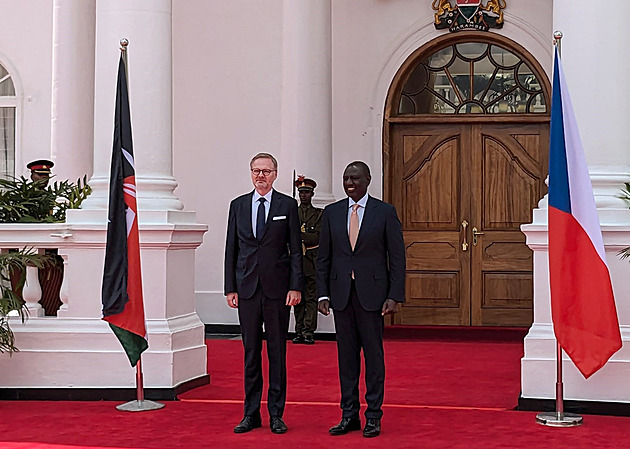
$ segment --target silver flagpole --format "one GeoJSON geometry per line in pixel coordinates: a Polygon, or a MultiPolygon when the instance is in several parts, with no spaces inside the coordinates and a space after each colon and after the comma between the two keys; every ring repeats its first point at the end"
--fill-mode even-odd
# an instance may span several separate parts
{"type": "Polygon", "coordinates": [[[143,374],[141,366],[141,357],[136,364],[136,389],[137,399],[117,406],[115,407],[121,411],[127,411],[132,412],[156,410],[163,408],[165,404],[149,400],[145,400],[144,395],[143,374]]]}
{"type": "MultiPolygon", "coordinates": [[[[136,399],[120,405],[116,406],[117,409],[121,411],[128,411],[132,412],[156,410],[163,408],[165,404],[148,400],[145,400],[144,394],[143,371],[142,373],[141,356],[136,365],[136,393],[137,397],[136,399]]],[[[129,43],[128,39],[124,38],[120,40],[120,46],[121,53],[125,66],[125,72],[127,84],[128,86],[127,55],[127,47],[129,43]]]]}
{"type": "MultiPolygon", "coordinates": [[[[552,427],[572,427],[581,425],[584,422],[582,416],[575,414],[564,412],[563,393],[563,365],[562,348],[559,342],[557,342],[556,353],[557,370],[556,389],[556,408],[555,412],[549,412],[541,413],[536,416],[536,421],[540,424],[552,427]]],[[[561,57],[561,40],[563,36],[562,31],[554,31],[554,45],[556,45],[558,50],[558,56],[561,57]]]]}
{"type": "Polygon", "coordinates": [[[541,413],[536,416],[536,421],[540,424],[552,427],[572,427],[581,425],[584,422],[582,416],[575,414],[564,412],[563,393],[562,355],[562,350],[561,345],[557,343],[556,359],[557,363],[556,397],[556,408],[555,412],[549,412],[541,413]]]}

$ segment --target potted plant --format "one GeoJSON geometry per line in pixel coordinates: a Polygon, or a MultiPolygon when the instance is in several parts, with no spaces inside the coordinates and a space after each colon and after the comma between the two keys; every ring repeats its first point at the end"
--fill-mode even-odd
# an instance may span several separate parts
{"type": "MultiPolygon", "coordinates": [[[[78,208],[83,200],[92,192],[85,178],[77,180],[77,184],[67,181],[56,182],[51,186],[47,186],[48,180],[31,181],[21,176],[20,178],[6,179],[0,178],[0,223],[52,223],[65,221],[67,209],[78,208]]],[[[21,293],[26,280],[26,266],[34,266],[49,273],[54,269],[63,273],[63,260],[56,254],[56,250],[47,250],[47,254],[38,254],[32,247],[0,253],[0,353],[17,351],[14,341],[14,335],[9,326],[9,316],[17,315],[24,321],[27,317],[27,310],[21,293]]],[[[52,286],[58,296],[60,282],[52,286]]],[[[42,284],[43,289],[50,287],[42,284]]]]}
{"type": "Polygon", "coordinates": [[[31,248],[4,253],[0,253],[0,353],[8,352],[10,354],[19,350],[15,347],[14,335],[9,325],[9,317],[17,315],[24,322],[28,314],[25,301],[21,298],[21,292],[26,280],[26,265],[42,268],[51,260],[49,256],[45,255],[37,254],[35,250],[31,248]]]}

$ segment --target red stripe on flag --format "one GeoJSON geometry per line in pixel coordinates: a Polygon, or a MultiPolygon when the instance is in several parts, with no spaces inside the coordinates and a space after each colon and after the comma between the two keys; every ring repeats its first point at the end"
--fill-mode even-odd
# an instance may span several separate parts
{"type": "Polygon", "coordinates": [[[549,263],[552,313],[555,333],[557,340],[582,374],[587,378],[601,368],[622,345],[612,287],[608,268],[597,252],[585,231],[572,215],[550,207],[549,212],[549,263]]]}
{"type": "MultiPolygon", "coordinates": [[[[142,337],[146,337],[145,319],[143,301],[140,249],[137,215],[137,204],[136,197],[125,193],[124,198],[125,203],[134,213],[134,219],[127,237],[127,292],[129,299],[121,313],[103,318],[108,322],[138,335],[142,337]]],[[[124,183],[135,185],[135,176],[130,176],[124,179],[124,183]]]]}

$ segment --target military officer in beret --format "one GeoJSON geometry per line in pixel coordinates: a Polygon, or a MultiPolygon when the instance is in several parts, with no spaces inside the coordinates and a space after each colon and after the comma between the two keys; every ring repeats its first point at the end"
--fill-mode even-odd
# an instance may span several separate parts
{"type": "Polygon", "coordinates": [[[305,282],[303,301],[294,307],[296,337],[292,340],[295,344],[314,344],[314,333],[317,327],[317,320],[316,273],[315,265],[317,258],[317,251],[321,226],[322,209],[316,208],[312,205],[312,199],[314,195],[314,190],[317,185],[315,181],[300,175],[295,183],[299,193],[300,203],[298,210],[298,216],[300,221],[303,252],[303,267],[305,282]]]}
{"type": "Polygon", "coordinates": [[[51,176],[51,170],[54,165],[52,161],[44,159],[40,159],[31,162],[27,164],[27,168],[32,172],[30,177],[33,182],[43,180],[47,181],[43,184],[43,188],[48,186],[48,181],[51,176]]]}

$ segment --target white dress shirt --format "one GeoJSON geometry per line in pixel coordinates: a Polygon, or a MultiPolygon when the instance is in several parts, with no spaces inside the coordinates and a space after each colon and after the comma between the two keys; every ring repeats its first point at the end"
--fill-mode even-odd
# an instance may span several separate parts
{"type": "Polygon", "coordinates": [[[252,200],[251,212],[252,230],[255,237],[257,238],[256,234],[257,224],[257,218],[259,203],[259,198],[264,197],[266,201],[264,202],[265,212],[265,222],[268,222],[268,217],[269,213],[273,189],[271,189],[268,193],[263,196],[259,194],[256,190],[254,190],[252,200]]]}
{"type": "MultiPolygon", "coordinates": [[[[348,203],[347,226],[347,230],[349,234],[350,222],[350,218],[354,204],[358,204],[359,206],[357,210],[359,221],[359,231],[361,226],[368,198],[367,192],[359,201],[355,202],[352,198],[348,197],[348,203]]],[[[328,296],[318,297],[318,302],[324,300],[329,300],[328,296]]]]}

